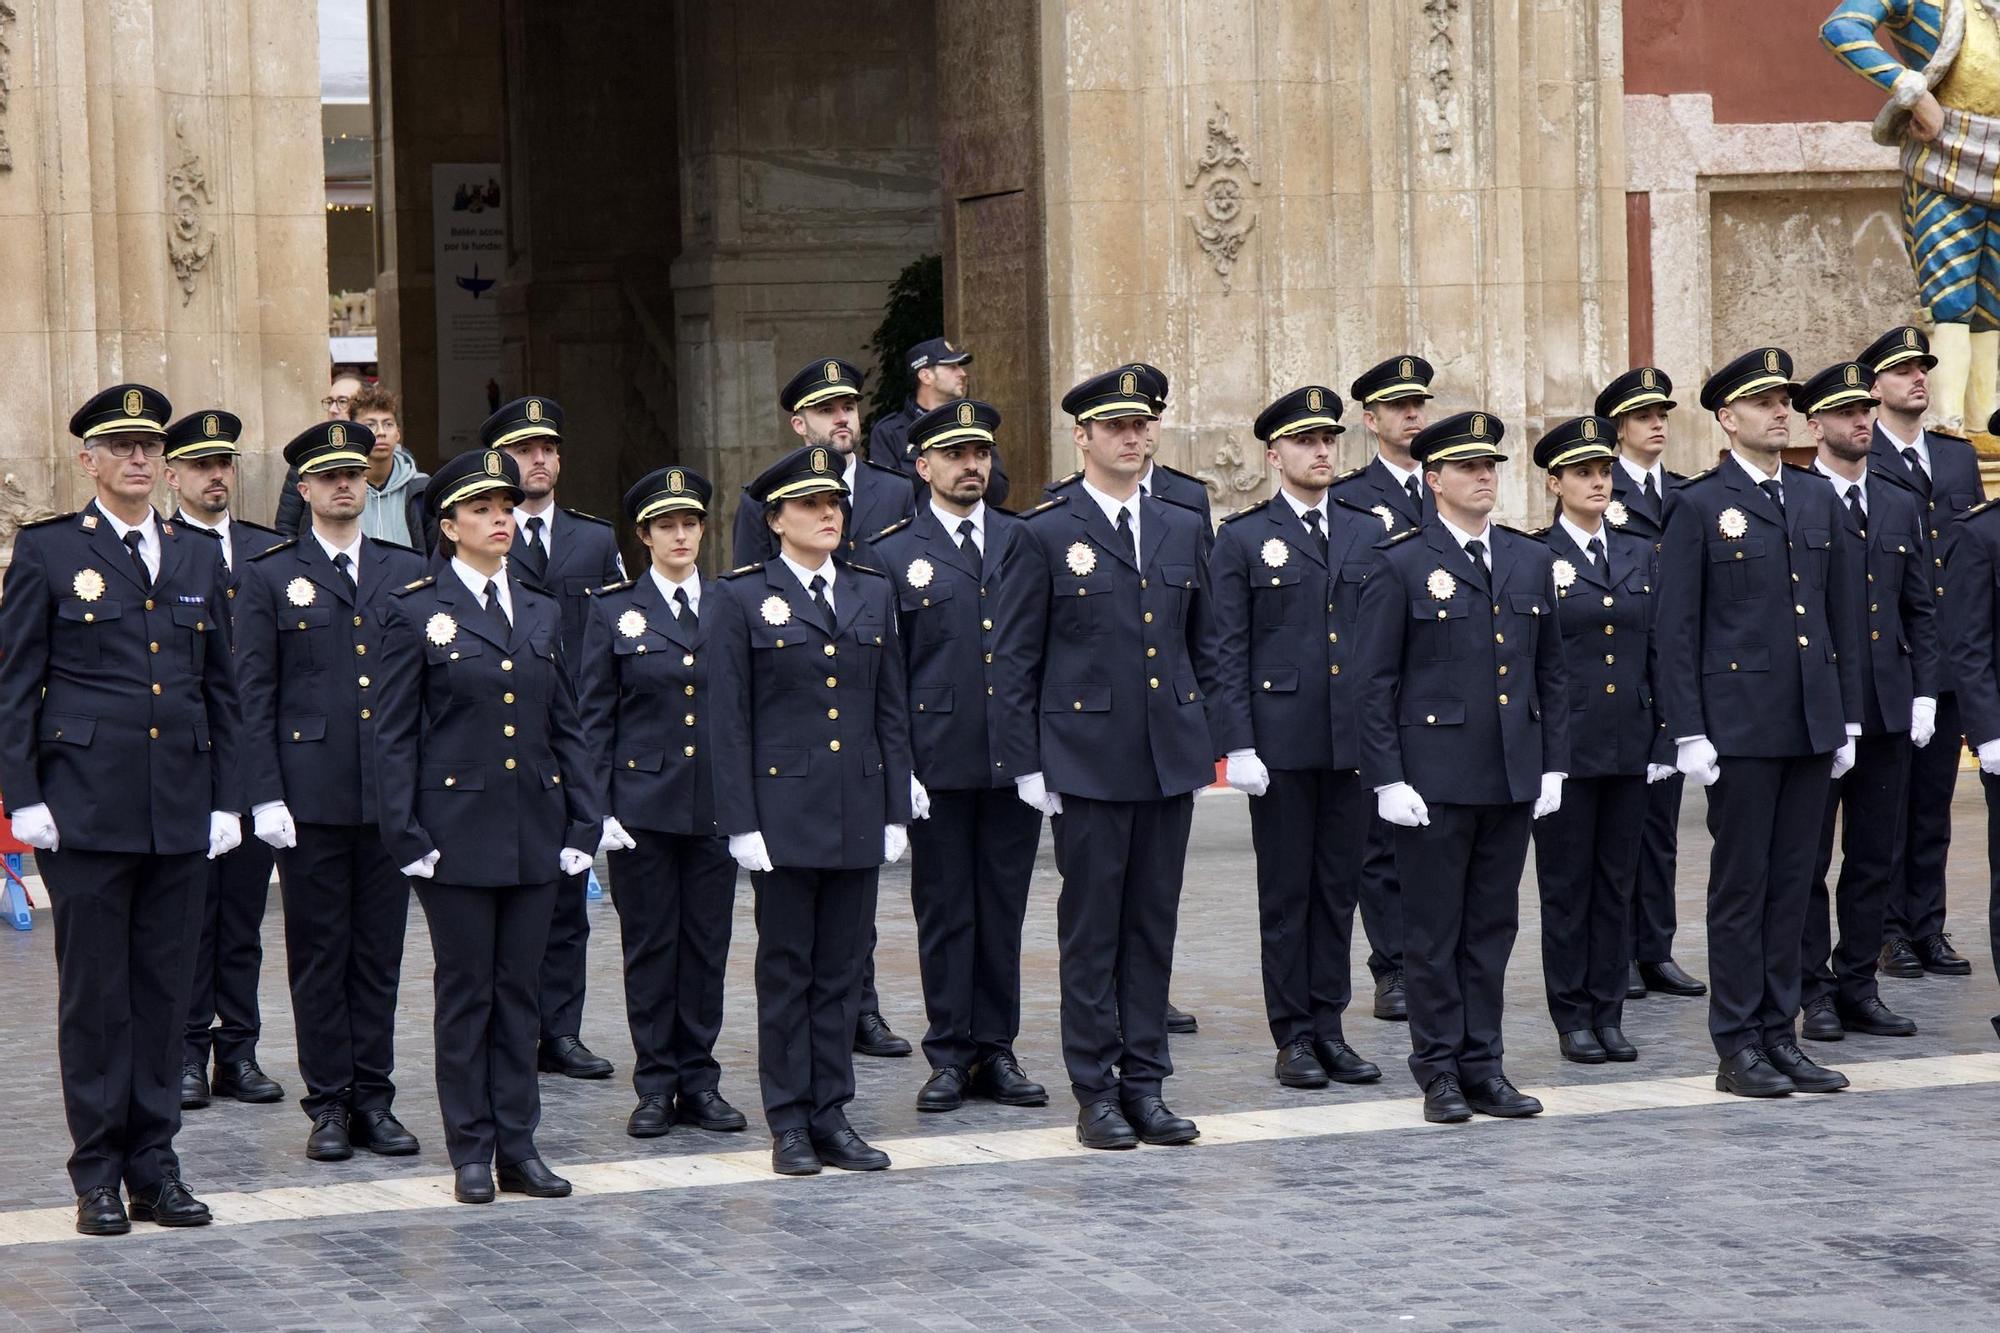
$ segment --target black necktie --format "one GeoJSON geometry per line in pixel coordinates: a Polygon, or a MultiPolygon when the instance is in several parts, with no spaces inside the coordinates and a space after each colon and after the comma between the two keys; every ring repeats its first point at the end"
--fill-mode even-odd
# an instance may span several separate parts
{"type": "Polygon", "coordinates": [[[1928,485],[1929,475],[1924,467],[1917,449],[1913,446],[1901,448],[1901,454],[1912,473],[1928,485]]]}
{"type": "Polygon", "coordinates": [[[829,634],[833,633],[835,623],[827,592],[827,579],[821,575],[814,575],[809,586],[811,598],[819,610],[822,621],[829,634]]]}
{"type": "Polygon", "coordinates": [[[1126,550],[1130,553],[1134,567],[1138,564],[1137,544],[1132,531],[1130,509],[1121,508],[1118,515],[1117,530],[1126,550]]]}
{"type": "Polygon", "coordinates": [[[684,628],[693,629],[697,623],[696,614],[684,586],[675,590],[674,597],[677,607],[675,613],[678,621],[684,628]]]}
{"type": "Polygon", "coordinates": [[[1606,568],[1606,554],[1601,537],[1592,537],[1589,542],[1587,550],[1588,557],[1593,567],[1601,571],[1606,568]]]}
{"type": "Polygon", "coordinates": [[[1305,512],[1304,517],[1306,524],[1323,560],[1327,557],[1328,550],[1327,536],[1321,527],[1322,516],[1319,509],[1315,508],[1305,512]]]}
{"type": "Polygon", "coordinates": [[[1850,515],[1856,527],[1865,531],[1866,523],[1866,513],[1862,503],[1862,489],[1859,483],[1850,483],[1846,493],[1846,501],[1850,515]]]}
{"type": "Polygon", "coordinates": [[[484,592],[486,610],[503,632],[503,637],[511,632],[512,625],[500,596],[497,579],[489,579],[484,592]]]}
{"type": "Polygon", "coordinates": [[[524,521],[523,564],[537,580],[546,575],[548,552],[541,538],[544,522],[540,516],[531,516],[524,521]]]}
{"type": "Polygon", "coordinates": [[[143,586],[150,589],[152,585],[152,574],[145,561],[141,550],[143,538],[139,530],[135,529],[126,533],[122,540],[129,550],[143,586]]]}
{"type": "Polygon", "coordinates": [[[352,559],[348,553],[343,551],[335,555],[333,562],[337,570],[346,577],[351,586],[358,587],[358,582],[354,573],[352,559]]]}
{"type": "Polygon", "coordinates": [[[1423,510],[1422,489],[1416,477],[1412,476],[1406,480],[1405,488],[1417,512],[1420,516],[1423,510]]]}
{"type": "Polygon", "coordinates": [[[1485,545],[1480,541],[1476,539],[1466,543],[1465,550],[1474,563],[1483,573],[1490,572],[1485,559],[1485,545]]]}
{"type": "Polygon", "coordinates": [[[1785,511],[1781,485],[1776,478],[1758,482],[1759,487],[1767,494],[1781,514],[1785,511]]]}
{"type": "Polygon", "coordinates": [[[1644,478],[1642,492],[1646,500],[1648,509],[1656,517],[1659,513],[1659,495],[1653,474],[1649,471],[1644,478]]]}
{"type": "Polygon", "coordinates": [[[959,548],[974,571],[979,571],[982,567],[982,556],[974,537],[975,526],[969,517],[961,520],[957,528],[959,539],[959,548]]]}

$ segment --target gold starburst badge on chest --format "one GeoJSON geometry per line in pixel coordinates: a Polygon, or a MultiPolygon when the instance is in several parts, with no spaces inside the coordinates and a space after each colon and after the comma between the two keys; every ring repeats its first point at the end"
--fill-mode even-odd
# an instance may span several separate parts
{"type": "Polygon", "coordinates": [[[1615,528],[1623,528],[1629,520],[1629,512],[1623,502],[1612,500],[1607,506],[1604,512],[1605,519],[1615,528]]]}
{"type": "Polygon", "coordinates": [[[785,625],[791,618],[791,608],[784,597],[773,595],[766,598],[760,605],[760,615],[767,624],[774,626],[785,625]]]}
{"type": "Polygon", "coordinates": [[[1285,565],[1289,559],[1290,547],[1281,539],[1274,537],[1269,539],[1262,545],[1260,554],[1264,564],[1271,568],[1279,568],[1285,565]]]}
{"type": "Polygon", "coordinates": [[[912,588],[921,589],[928,587],[934,578],[934,568],[928,560],[919,557],[911,561],[906,570],[906,580],[912,588]]]}
{"type": "Polygon", "coordinates": [[[86,568],[79,571],[74,577],[72,587],[76,597],[86,602],[95,602],[103,596],[107,585],[104,577],[98,570],[86,568]]]}
{"type": "Polygon", "coordinates": [[[617,629],[622,636],[631,639],[637,639],[644,635],[648,626],[644,614],[636,609],[628,609],[622,613],[617,622],[617,629]]]}
{"type": "Polygon", "coordinates": [[[1382,522],[1386,531],[1393,531],[1395,527],[1395,514],[1385,505],[1376,505],[1371,510],[1382,522]]]}
{"type": "Polygon", "coordinates": [[[1093,548],[1086,543],[1080,541],[1072,544],[1066,551],[1066,565],[1071,573],[1079,577],[1086,576],[1093,572],[1097,564],[1097,555],[1093,548]]]}
{"type": "Polygon", "coordinates": [[[313,603],[316,593],[315,585],[309,580],[303,577],[296,577],[287,584],[286,595],[290,604],[296,607],[306,607],[313,603]]]}
{"type": "Polygon", "coordinates": [[[1432,571],[1426,582],[1427,591],[1434,599],[1442,601],[1450,599],[1457,591],[1457,583],[1453,576],[1440,567],[1432,571]]]}
{"type": "Polygon", "coordinates": [[[430,617],[426,624],[426,637],[431,644],[441,646],[448,644],[454,640],[458,632],[457,622],[448,614],[440,612],[430,617]]]}
{"type": "Polygon", "coordinates": [[[1747,532],[1747,519],[1743,512],[1733,506],[1722,511],[1718,519],[1718,530],[1724,538],[1733,540],[1743,538],[1747,532]]]}
{"type": "Polygon", "coordinates": [[[1574,565],[1566,559],[1556,559],[1552,566],[1553,582],[1560,593],[1568,590],[1576,581],[1577,571],[1574,565]]]}

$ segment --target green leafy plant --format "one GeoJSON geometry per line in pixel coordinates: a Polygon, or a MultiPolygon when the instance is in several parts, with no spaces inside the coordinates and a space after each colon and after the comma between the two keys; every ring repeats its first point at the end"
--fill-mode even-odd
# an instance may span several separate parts
{"type": "Polygon", "coordinates": [[[875,358],[877,370],[861,435],[865,439],[878,416],[899,410],[915,391],[915,377],[904,359],[908,348],[919,342],[942,335],[944,317],[942,255],[928,254],[911,261],[890,285],[882,320],[869,340],[869,347],[875,358]]]}

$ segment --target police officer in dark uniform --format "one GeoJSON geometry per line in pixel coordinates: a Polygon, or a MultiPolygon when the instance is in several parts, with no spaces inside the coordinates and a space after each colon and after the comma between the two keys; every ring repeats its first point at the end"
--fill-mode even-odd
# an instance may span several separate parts
{"type": "Polygon", "coordinates": [[[1710,792],[1707,823],[1714,840],[1707,893],[1711,1037],[1719,1058],[1717,1089],[1752,1098],[1839,1089],[1847,1079],[1812,1062],[1795,1044],[1804,918],[1829,782],[1852,766],[1860,726],[1859,645],[1851,618],[1853,585],[1861,581],[1859,548],[1847,538],[1832,490],[1810,472],[1782,466],[1780,450],[1789,445],[1792,361],[1780,348],[1758,348],[1731,361],[1703,385],[1701,405],[1715,414],[1733,447],[1717,467],[1686,482],[1670,494],[1659,569],[1657,701],[1682,774],[1710,792]]]}
{"type": "Polygon", "coordinates": [[[155,515],[149,500],[159,476],[170,403],[151,387],[125,383],[91,397],[69,421],[96,495],[81,511],[20,527],[0,604],[0,779],[15,839],[37,849],[37,863],[53,904],[58,983],[58,1041],[79,1233],[104,1236],[130,1230],[119,1182],[131,1196],[130,1217],[175,1227],[206,1224],[211,1216],[181,1180],[172,1142],[182,1123],[178,1084],[193,951],[198,941],[208,865],[240,843],[240,783],[236,765],[237,705],[226,625],[228,576],[214,541],[155,515]]]}
{"type": "Polygon", "coordinates": [[[1805,420],[1818,452],[1811,468],[1834,489],[1849,541],[1863,552],[1865,579],[1850,587],[1852,622],[1867,627],[1859,673],[1862,707],[1855,766],[1829,788],[1805,921],[1802,993],[1804,1038],[1839,1041],[1847,1030],[1882,1036],[1914,1036],[1916,1023],[1888,1009],[1880,998],[1876,976],[1886,896],[1902,877],[1910,761],[1933,741],[1941,653],[1922,510],[1906,488],[1878,483],[1870,461],[1873,398],[1865,366],[1845,361],[1818,372],[1792,398],[1805,420]],[[1841,826],[1842,861],[1837,890],[1839,945],[1830,933],[1827,876],[1832,861],[1836,818],[1841,826]]]}
{"type": "MultiPolygon", "coordinates": [[[[974,358],[970,350],[941,337],[918,342],[905,353],[906,364],[916,380],[916,391],[900,408],[876,418],[869,431],[867,455],[870,460],[895,469],[912,479],[916,505],[920,510],[930,494],[929,487],[916,473],[917,450],[911,445],[911,429],[917,418],[967,397],[967,369],[974,358]]],[[[1004,505],[1011,489],[998,451],[991,456],[991,478],[983,501],[990,506],[1004,505]]]]}
{"type": "Polygon", "coordinates": [[[499,1189],[539,1197],[564,1197],[571,1187],[544,1164],[533,1140],[540,1106],[536,1072],[537,984],[559,881],[574,881],[600,849],[601,801],[561,648],[561,611],[554,597],[511,575],[507,557],[516,536],[512,510],[523,494],[518,463],[503,449],[473,449],[446,462],[433,477],[428,497],[439,522],[442,568],[393,593],[381,640],[376,717],[378,807],[389,856],[413,879],[429,925],[435,959],[435,1044],[439,1101],[460,1202],[491,1203],[497,1163],[499,1189]]]}
{"type": "Polygon", "coordinates": [[[1552,553],[1534,539],[1491,523],[1503,425],[1493,414],[1468,411],[1427,426],[1410,443],[1436,507],[1423,526],[1384,543],[1362,592],[1360,622],[1362,778],[1376,794],[1378,815],[1394,827],[1407,971],[1412,1074],[1424,1093],[1424,1117],[1437,1124],[1465,1121],[1475,1111],[1504,1118],[1538,1115],[1542,1104],[1516,1090],[1502,1068],[1501,1018],[1504,975],[1518,925],[1518,890],[1533,821],[1559,809],[1568,757],[1569,688],[1556,616],[1552,553]]]}
{"type": "MultiPolygon", "coordinates": [[[[255,1056],[260,1027],[257,990],[262,958],[261,929],[272,873],[271,849],[252,837],[209,867],[201,939],[195,954],[181,1080],[183,1110],[208,1106],[211,1093],[208,1070],[211,1051],[215,1060],[213,1095],[248,1103],[274,1103],[284,1098],[283,1088],[261,1070],[255,1056]]],[[[167,428],[165,457],[167,486],[176,499],[171,517],[178,526],[217,537],[230,581],[225,591],[233,612],[245,561],[280,541],[277,531],[229,515],[236,480],[241,419],[218,408],[188,414],[167,428]]]]}
{"type": "Polygon", "coordinates": [[[627,1012],[635,1053],[634,1085],[639,1102],[628,1119],[627,1133],[640,1138],[664,1136],[677,1121],[724,1133],[743,1130],[748,1120],[721,1096],[714,1048],[721,1024],[737,867],[715,825],[710,743],[706,587],[697,568],[712,483],[692,470],[676,466],[652,470],[627,491],[623,508],[649,558],[639,578],[610,585],[594,593],[578,671],[582,723],[608,798],[607,840],[618,847],[608,855],[622,937],[627,1012]]]}
{"type": "MultiPolygon", "coordinates": [[[[1873,429],[1869,468],[1874,479],[1907,489],[1923,513],[1933,596],[1942,601],[1955,521],[1983,497],[1977,454],[1967,440],[1922,424],[1930,403],[1927,374],[1936,363],[1922,330],[1901,325],[1885,333],[1855,359],[1875,376],[1870,390],[1880,403],[1873,429]]],[[[1947,673],[1938,683],[1936,741],[1911,756],[1905,850],[1898,880],[1889,890],[1885,907],[1880,972],[1902,978],[1970,975],[1971,963],[1953,949],[1946,933],[1945,869],[1951,836],[1950,815],[1963,732],[1954,677],[1947,673]]]]}
{"type": "MultiPolygon", "coordinates": [[[[1613,530],[1645,539],[1656,555],[1663,534],[1666,496],[1686,478],[1665,468],[1661,460],[1667,445],[1669,414],[1675,406],[1671,377],[1655,366],[1636,367],[1611,381],[1596,397],[1594,413],[1616,424],[1618,457],[1612,476],[1612,501],[1605,511],[1605,521],[1613,530]]],[[[1678,915],[1675,900],[1678,832],[1684,777],[1676,770],[1648,786],[1637,876],[1632,895],[1631,960],[1626,995],[1629,1000],[1650,993],[1690,997],[1706,994],[1706,984],[1686,972],[1671,956],[1678,915]]]]}
{"type": "Polygon", "coordinates": [[[1610,522],[1616,428],[1610,419],[1592,414],[1556,424],[1536,445],[1533,461],[1547,472],[1549,492],[1557,499],[1556,521],[1540,536],[1554,558],[1555,605],[1569,678],[1569,698],[1545,700],[1545,707],[1568,708],[1569,766],[1560,807],[1533,825],[1538,884],[1542,903],[1542,960],[1549,1007],[1564,1059],[1585,1064],[1636,1060],[1638,1052],[1623,1033],[1633,889],[1638,869],[1649,785],[1673,775],[1672,750],[1656,722],[1650,649],[1655,551],[1652,542],[1610,522]]]}
{"type": "Polygon", "coordinates": [[[1224,519],[1210,562],[1219,668],[1212,709],[1215,747],[1225,752],[1227,782],[1247,794],[1256,855],[1264,998],[1276,1053],[1275,1076],[1282,1085],[1305,1088],[1376,1081],[1381,1069],[1358,1055],[1344,1040],[1343,1015],[1351,998],[1350,946],[1367,830],[1375,802],[1359,775],[1358,678],[1352,669],[1360,590],[1384,531],[1375,515],[1329,499],[1343,403],[1333,389],[1311,384],[1282,396],[1259,413],[1253,428],[1279,478],[1278,495],[1224,519]]]}
{"type": "MultiPolygon", "coordinates": [[[[556,503],[555,493],[560,474],[564,413],[555,399],[531,394],[500,407],[481,425],[482,446],[506,451],[518,465],[525,498],[515,514],[515,542],[509,554],[510,571],[520,580],[555,596],[561,612],[561,649],[573,673],[582,644],[591,591],[625,578],[613,528],[602,519],[556,503]]],[[[588,1081],[610,1077],[613,1064],[591,1051],[579,1036],[586,991],[588,926],[587,870],[559,885],[539,982],[540,1030],[538,1069],[588,1081]]]]}
{"type": "Polygon", "coordinates": [[[1023,801],[1063,817],[1055,832],[1063,886],[1057,912],[1064,1061],[1079,1112],[1077,1136],[1086,1147],[1108,1149],[1190,1142],[1200,1130],[1165,1106],[1160,1084],[1172,1071],[1166,1028],[1168,990],[1194,792],[1213,782],[1215,756],[1203,703],[1217,681],[1214,631],[1208,605],[1201,520],[1191,510],[1138,491],[1148,467],[1148,423],[1158,411],[1135,366],[1085,379],[1062,398],[1086,466],[1076,488],[1028,511],[1021,571],[1006,584],[997,636],[1004,753],[1023,801]]]}
{"type": "MultiPolygon", "coordinates": [[[[1966,742],[1977,755],[1987,812],[1987,855],[1989,870],[1989,931],[1996,971],[2000,971],[2000,504],[1988,501],[1965,512],[1954,533],[1951,566],[1939,618],[1949,629],[1942,636],[1949,661],[1947,675],[1958,688],[1966,742]]],[[[2000,430],[2000,411],[1986,424],[1989,434],[2000,430]]]]}
{"type": "Polygon", "coordinates": [[[356,1145],[383,1156],[414,1155],[420,1145],[393,1114],[393,1035],[410,888],[382,841],[376,788],[375,747],[382,627],[391,594],[423,574],[425,562],[414,550],[361,534],[372,432],[355,422],[318,422],[284,448],[309,515],[301,535],[245,562],[235,624],[246,792],[257,839],[277,853],[283,899],[287,962],[309,1134],[305,1155],[313,1161],[347,1161],[356,1145]]]}
{"type": "Polygon", "coordinates": [[[842,459],[830,445],[808,445],[787,455],[753,481],[748,490],[780,543],[777,557],[718,579],[708,640],[714,697],[710,712],[718,824],[737,863],[752,872],[757,924],[758,1062],[776,1174],[815,1175],[824,1164],[858,1172],[886,1169],[890,1159],[855,1133],[844,1109],[854,1096],[853,1041],[881,865],[903,855],[912,811],[908,703],[892,586],[880,573],[835,556],[845,544],[842,459]]]}
{"type": "MultiPolygon", "coordinates": [[[[1385,536],[1415,529],[1435,514],[1435,502],[1424,483],[1421,464],[1411,456],[1410,445],[1426,424],[1434,368],[1422,357],[1400,355],[1376,364],[1350,384],[1352,401],[1361,408],[1362,423],[1376,450],[1366,465],[1336,478],[1328,494],[1351,506],[1367,509],[1382,522],[1385,536]]],[[[1362,874],[1359,910],[1371,945],[1368,964],[1375,981],[1373,1016],[1389,1022],[1407,1019],[1402,920],[1393,828],[1371,816],[1362,874]]]]}
{"type": "Polygon", "coordinates": [[[1012,1048],[1020,1026],[1020,940],[1042,819],[1016,799],[996,697],[995,613],[1005,584],[1017,571],[1021,521],[988,505],[983,496],[997,464],[997,408],[965,398],[919,416],[909,434],[924,492],[918,513],[871,539],[874,555],[895,584],[908,683],[914,765],[911,888],[929,1027],[922,1046],[933,1072],[916,1098],[919,1111],[955,1111],[970,1094],[1014,1106],[1045,1105],[1048,1092],[1024,1074],[1012,1048]]]}

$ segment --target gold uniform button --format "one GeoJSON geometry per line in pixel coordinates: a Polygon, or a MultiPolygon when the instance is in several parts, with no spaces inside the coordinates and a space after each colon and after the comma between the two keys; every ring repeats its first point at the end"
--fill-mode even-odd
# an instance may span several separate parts
{"type": "Polygon", "coordinates": [[[1795,604],[1795,614],[1800,615],[1804,615],[1806,611],[1802,604],[1795,604]]]}
{"type": "Polygon", "coordinates": [[[160,733],[158,727],[149,728],[149,738],[156,740],[159,738],[160,733]]]}
{"type": "Polygon", "coordinates": [[[1081,711],[1082,705],[1081,700],[1073,701],[1073,711],[1081,711]]]}
{"type": "Polygon", "coordinates": [[[689,757],[693,757],[696,752],[696,747],[692,745],[684,746],[684,756],[689,757]]]}
{"type": "Polygon", "coordinates": [[[1339,664],[1333,664],[1330,668],[1330,674],[1336,676],[1340,674],[1340,668],[1339,664]]]}
{"type": "MultiPolygon", "coordinates": [[[[1800,576],[1796,573],[1792,573],[1790,577],[1794,583],[1798,583],[1800,580],[1800,576]]],[[[1741,558],[1740,553],[1738,558],[1741,558]]],[[[1870,577],[1872,581],[1872,575],[1870,577]]]]}
{"type": "MultiPolygon", "coordinates": [[[[1734,553],[1734,559],[1740,560],[1744,558],[1744,552],[1738,551],[1734,553]]],[[[1796,580],[1796,575],[1793,576],[1796,580]]]]}
{"type": "Polygon", "coordinates": [[[294,741],[298,741],[302,739],[302,733],[296,730],[292,732],[292,738],[294,741]]]}
{"type": "Polygon", "coordinates": [[[447,776],[444,782],[444,787],[454,787],[456,782],[455,776],[447,776]]]}
{"type": "Polygon", "coordinates": [[[1494,614],[1497,615],[1501,613],[1501,608],[1498,604],[1494,604],[1492,609],[1494,614]]]}
{"type": "Polygon", "coordinates": [[[1802,648],[1809,646],[1809,640],[1807,636],[1802,635],[1798,637],[1798,643],[1802,648]]]}
{"type": "Polygon", "coordinates": [[[370,687],[371,682],[370,677],[363,675],[358,678],[358,684],[360,688],[365,689],[370,687]]]}
{"type": "Polygon", "coordinates": [[[990,685],[986,687],[986,694],[990,697],[994,697],[994,687],[990,685]]]}
{"type": "Polygon", "coordinates": [[[1871,602],[1869,607],[1870,613],[1875,613],[1879,612],[1879,604],[1871,602]]]}
{"type": "Polygon", "coordinates": [[[1159,686],[1159,680],[1156,678],[1149,678],[1149,688],[1157,689],[1159,686]]]}
{"type": "Polygon", "coordinates": [[[1268,691],[1271,687],[1271,682],[1265,679],[1262,683],[1261,688],[1268,691]]]}
{"type": "MultiPolygon", "coordinates": [[[[829,708],[826,713],[828,720],[838,720],[840,711],[836,708],[829,708]]],[[[691,725],[693,721],[693,715],[687,715],[687,720],[691,725]]]]}
{"type": "Polygon", "coordinates": [[[307,622],[303,621],[296,622],[298,630],[305,630],[307,627],[307,622]]]}
{"type": "Polygon", "coordinates": [[[982,629],[990,631],[994,627],[992,619],[982,619],[982,629]]]}
{"type": "Polygon", "coordinates": [[[837,687],[838,682],[837,677],[829,676],[825,678],[825,685],[828,689],[837,687]]]}
{"type": "Polygon", "coordinates": [[[1881,636],[1879,630],[1871,630],[1871,640],[1879,640],[1881,636]]]}
{"type": "Polygon", "coordinates": [[[1614,604],[1614,599],[1610,596],[1606,595],[1602,600],[1603,607],[1612,607],[1614,604]]]}
{"type": "Polygon", "coordinates": [[[1503,693],[1498,696],[1498,703],[1505,706],[1509,701],[1508,695],[1503,693]]]}
{"type": "Polygon", "coordinates": [[[161,695],[162,691],[162,685],[154,682],[151,686],[151,692],[156,696],[161,695]]]}
{"type": "Polygon", "coordinates": [[[836,655],[836,647],[832,644],[828,644],[823,647],[824,655],[831,657],[836,655]]]}
{"type": "Polygon", "coordinates": [[[514,669],[511,659],[503,659],[500,664],[502,671],[510,672],[514,669]]]}
{"type": "Polygon", "coordinates": [[[503,694],[503,703],[512,705],[515,701],[515,695],[511,692],[507,692],[503,694]]]}
{"type": "Polygon", "coordinates": [[[1146,648],[1146,657],[1150,659],[1156,656],[1157,652],[1156,648],[1150,646],[1146,648]]]}
{"type": "Polygon", "coordinates": [[[85,623],[93,623],[95,619],[94,613],[86,612],[84,616],[85,623]]]}
{"type": "Polygon", "coordinates": [[[353,617],[353,624],[356,628],[362,626],[363,622],[363,617],[356,615],[358,616],[353,617]]]}
{"type": "Polygon", "coordinates": [[[1732,671],[1737,671],[1740,665],[1736,662],[1731,662],[1728,667],[1732,671]]]}
{"type": "Polygon", "coordinates": [[[236,597],[236,589],[231,588],[226,590],[225,595],[227,599],[232,600],[236,597]]]}
{"type": "Polygon", "coordinates": [[[365,644],[358,644],[354,646],[357,656],[366,656],[367,647],[365,644]]]}
{"type": "Polygon", "coordinates": [[[366,720],[370,719],[372,714],[370,709],[365,708],[361,710],[360,715],[361,719],[366,720]]]}
{"type": "Polygon", "coordinates": [[[1615,655],[1611,654],[1606,654],[1604,658],[1605,665],[1611,665],[1615,664],[1615,655]]]}
{"type": "Polygon", "coordinates": [[[1152,612],[1148,611],[1143,613],[1143,622],[1149,624],[1153,622],[1154,617],[1152,612]]]}
{"type": "Polygon", "coordinates": [[[1615,683],[1607,683],[1605,687],[1605,692],[1608,694],[1615,694],[1616,690],[1615,683]]]}
{"type": "Polygon", "coordinates": [[[1330,632],[1328,636],[1328,643],[1337,644],[1338,640],[1337,632],[1330,632]]]}
{"type": "Polygon", "coordinates": [[[831,752],[839,752],[841,748],[841,742],[837,739],[829,741],[828,747],[831,752]]]}
{"type": "Polygon", "coordinates": [[[695,662],[695,657],[691,654],[685,654],[682,659],[682,666],[692,666],[695,662]]]}
{"type": "Polygon", "coordinates": [[[775,641],[775,647],[781,649],[785,647],[785,641],[781,638],[775,641]]]}
{"type": "Polygon", "coordinates": [[[149,653],[157,654],[160,650],[160,646],[157,641],[149,643],[149,653]]]}
{"type": "Polygon", "coordinates": [[[696,688],[693,684],[689,684],[683,687],[684,694],[688,696],[692,696],[696,693],[696,688]]]}
{"type": "Polygon", "coordinates": [[[1936,596],[1941,597],[1945,595],[1945,589],[1941,586],[1937,586],[1934,591],[1936,596]]]}
{"type": "Polygon", "coordinates": [[[993,661],[993,655],[990,651],[983,655],[984,664],[991,664],[993,661]]]}
{"type": "Polygon", "coordinates": [[[1609,636],[1615,634],[1615,627],[1607,624],[1604,628],[1605,635],[1609,636]]]}
{"type": "Polygon", "coordinates": [[[1509,669],[1507,665],[1503,664],[1498,667],[1498,673],[1501,677],[1507,675],[1509,669]]]}
{"type": "Polygon", "coordinates": [[[155,601],[149,598],[144,601],[144,610],[151,611],[155,609],[155,601]]]}
{"type": "Polygon", "coordinates": [[[511,738],[516,734],[516,727],[512,724],[507,724],[503,726],[503,736],[511,738]]]}
{"type": "Polygon", "coordinates": [[[627,764],[628,769],[636,769],[636,759],[628,759],[627,764]]]}
{"type": "Polygon", "coordinates": [[[1436,723],[1436,715],[1427,715],[1425,720],[1427,724],[1432,725],[1436,723]]]}
{"type": "Polygon", "coordinates": [[[684,714],[683,722],[685,726],[693,726],[696,722],[696,717],[693,713],[684,714]]]}
{"type": "MultiPolygon", "coordinates": [[[[1505,644],[1505,639],[1504,634],[1500,633],[1496,633],[1494,639],[1497,644],[1505,644]]],[[[1441,611],[1439,615],[1441,619],[1444,618],[1445,613],[1441,611]]]]}
{"type": "Polygon", "coordinates": [[[517,768],[517,762],[513,757],[509,757],[504,764],[504,768],[511,771],[517,768]]]}

